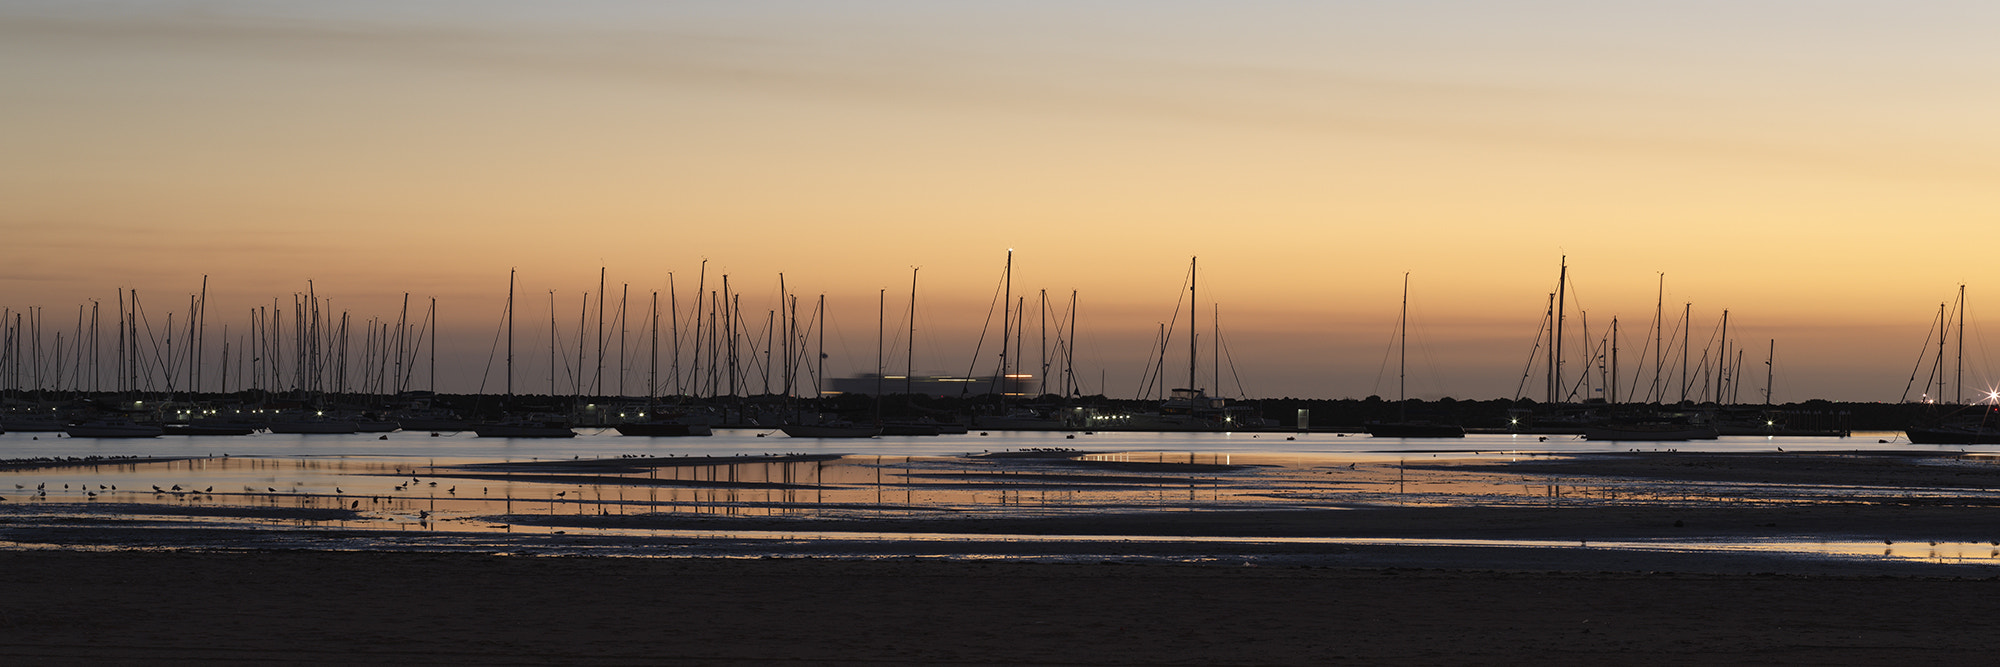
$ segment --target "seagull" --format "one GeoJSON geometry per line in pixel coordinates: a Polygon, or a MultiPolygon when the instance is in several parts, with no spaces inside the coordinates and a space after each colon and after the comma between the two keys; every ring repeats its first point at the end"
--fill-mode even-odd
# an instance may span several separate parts
{"type": "Polygon", "coordinates": [[[209,486],[202,492],[205,493],[212,493],[213,491],[213,486],[209,486]]]}
{"type": "Polygon", "coordinates": [[[350,509],[355,509],[359,507],[360,501],[355,499],[352,504],[350,509]]]}
{"type": "Polygon", "coordinates": [[[336,493],[344,493],[344,492],[340,487],[336,487],[336,493]]]}
{"type": "Polygon", "coordinates": [[[267,492],[275,493],[276,491],[274,487],[267,487],[267,492]]]}

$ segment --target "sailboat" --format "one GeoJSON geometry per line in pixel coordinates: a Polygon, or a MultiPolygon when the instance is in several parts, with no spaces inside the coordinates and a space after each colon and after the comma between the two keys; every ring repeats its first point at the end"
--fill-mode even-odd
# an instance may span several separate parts
{"type": "MultiPolygon", "coordinates": [[[[571,438],[577,436],[567,419],[555,415],[539,414],[530,414],[525,416],[511,417],[498,422],[489,422],[472,425],[472,430],[479,437],[536,438],[571,438]]],[[[507,398],[512,399],[513,371],[513,327],[515,274],[510,269],[508,304],[506,310],[507,349],[506,364],[506,376],[507,398]]],[[[553,359],[554,339],[552,335],[550,345],[553,359]]]]}
{"type": "Polygon", "coordinates": [[[137,423],[126,417],[105,417],[72,424],[64,429],[68,436],[74,438],[151,438],[161,436],[164,432],[160,424],[148,423],[137,423]]]}
{"type": "Polygon", "coordinates": [[[1424,421],[1413,421],[1408,418],[1406,389],[1407,332],[1408,278],[1407,272],[1404,277],[1402,304],[1397,325],[1399,356],[1398,392],[1399,416],[1396,422],[1372,422],[1365,427],[1372,437],[1422,438],[1462,438],[1466,435],[1462,426],[1424,421]]]}
{"type": "Polygon", "coordinates": [[[710,436],[713,432],[711,423],[707,419],[684,411],[662,410],[658,404],[658,392],[659,327],[658,293],[654,292],[651,314],[651,346],[650,357],[653,370],[649,376],[647,405],[641,420],[618,423],[614,429],[623,436],[658,437],[710,436]]]}
{"type": "MultiPolygon", "coordinates": [[[[2000,444],[2000,405],[1979,406],[1972,414],[1962,413],[1937,417],[1925,423],[1915,424],[1905,429],[1905,433],[1912,444],[2000,444]]],[[[1937,395],[1929,400],[1935,405],[1945,400],[1945,376],[1944,361],[1946,346],[1946,324],[1949,317],[1944,304],[1940,304],[1937,354],[1932,376],[1937,380],[1937,395]]],[[[1962,388],[1956,400],[1963,402],[1963,361],[1965,306],[1965,289],[1961,284],[1957,300],[1958,325],[1957,384],[1962,388]]]]}
{"type": "MultiPolygon", "coordinates": [[[[781,430],[789,437],[800,438],[872,438],[882,434],[882,428],[875,424],[859,424],[843,420],[829,421],[816,412],[814,416],[815,422],[810,424],[800,422],[781,426],[781,430]]],[[[816,317],[819,327],[818,338],[819,342],[818,361],[820,368],[814,378],[824,378],[824,364],[827,357],[824,348],[825,298],[822,294],[816,317]]],[[[816,401],[824,399],[824,394],[818,388],[816,379],[814,387],[816,401]]]]}

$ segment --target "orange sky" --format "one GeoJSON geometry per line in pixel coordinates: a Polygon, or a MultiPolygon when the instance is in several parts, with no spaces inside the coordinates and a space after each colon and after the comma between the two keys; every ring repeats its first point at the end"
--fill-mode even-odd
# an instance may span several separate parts
{"type": "MultiPolygon", "coordinates": [[[[642,294],[675,275],[686,297],[702,259],[738,286],[748,311],[769,308],[779,272],[802,295],[828,294],[846,351],[834,356],[839,372],[872,368],[875,291],[886,287],[898,319],[912,265],[924,267],[919,367],[963,373],[1007,249],[1016,249],[1016,288],[1082,294],[1078,373],[1116,396],[1134,393],[1157,323],[1171,317],[1189,256],[1201,256],[1204,306],[1219,301],[1238,376],[1251,395],[1344,397],[1396,391],[1382,370],[1404,271],[1412,273],[1413,327],[1429,352],[1412,394],[1513,397],[1563,255],[1595,332],[1616,315],[1629,347],[1642,344],[1662,271],[1670,311],[1692,301],[1699,339],[1726,307],[1746,359],[1745,397],[1762,388],[1762,351],[1778,340],[1778,399],[1897,400],[1939,302],[1968,283],[1974,332],[1992,274],[1973,251],[1996,216],[2000,13],[1979,3],[1797,5],[1778,1],[1624,9],[1592,3],[1398,3],[1393,7],[1178,2],[953,4],[347,3],[325,9],[264,2],[28,4],[0,8],[0,229],[7,237],[0,306],[47,308],[46,326],[73,327],[77,304],[134,287],[165,311],[211,277],[211,322],[313,285],[358,318],[390,317],[399,294],[439,297],[448,321],[446,391],[476,390],[512,267],[522,272],[521,319],[545,319],[549,289],[569,304],[596,286],[598,266],[642,294]]],[[[1972,344],[1967,384],[1987,384],[1983,347],[1972,344]]]]}

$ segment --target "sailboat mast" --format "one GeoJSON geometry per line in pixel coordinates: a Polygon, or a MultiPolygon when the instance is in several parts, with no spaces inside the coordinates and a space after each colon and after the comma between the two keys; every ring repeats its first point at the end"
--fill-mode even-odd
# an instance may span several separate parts
{"type": "Polygon", "coordinates": [[[1562,382],[1562,338],[1566,305],[1566,292],[1567,278],[1566,256],[1563,256],[1560,270],[1554,324],[1555,329],[1552,344],[1552,366],[1551,371],[1552,383],[1559,393],[1562,382]]]}
{"type": "Polygon", "coordinates": [[[999,391],[1001,404],[1004,408],[1007,392],[1007,377],[1010,373],[1008,343],[1012,338],[1012,322],[1011,315],[1013,299],[1011,295],[1011,270],[1013,250],[1010,248],[1007,253],[1005,268],[1003,274],[1003,297],[1001,304],[1003,319],[1003,330],[1000,340],[1000,366],[999,391]]]}
{"type": "Polygon", "coordinates": [[[659,341],[658,322],[659,324],[658,293],[656,289],[651,295],[651,303],[649,309],[650,329],[648,399],[649,405],[656,400],[659,387],[657,378],[659,367],[658,345],[659,341]]]}
{"type": "MultiPolygon", "coordinates": [[[[1047,289],[1040,289],[1038,293],[1038,306],[1040,317],[1039,335],[1040,339],[1038,354],[1040,369],[1039,379],[1046,385],[1049,373],[1048,344],[1048,319],[1047,289]]],[[[1047,393],[1047,387],[1043,386],[1043,393],[1047,393]]]]}
{"type": "Polygon", "coordinates": [[[1685,403],[1688,399],[1689,384],[1689,345],[1691,341],[1691,303],[1684,304],[1683,327],[1683,343],[1682,347],[1683,357],[1681,365],[1681,382],[1680,401],[1685,403]]]}
{"type": "MultiPolygon", "coordinates": [[[[1025,362],[1023,350],[1025,327],[1025,296],[1016,299],[1015,314],[1015,321],[1017,325],[1015,333],[1015,346],[1016,372],[1011,375],[1019,375],[1020,365],[1025,362]]],[[[1016,388],[1021,388],[1021,383],[1019,379],[1013,379],[1016,388]]],[[[1003,382],[1003,390],[1007,387],[1003,382]]]]}
{"type": "Polygon", "coordinates": [[[1771,339],[1767,355],[1767,381],[1765,393],[1765,403],[1767,406],[1772,404],[1772,394],[1774,379],[1775,339],[1771,339]]]}
{"type": "Polygon", "coordinates": [[[629,396],[626,389],[627,370],[626,355],[627,340],[629,335],[628,326],[629,283],[622,283],[620,307],[618,320],[619,344],[618,366],[619,376],[617,384],[619,397],[629,396]]]}
{"type": "Polygon", "coordinates": [[[910,296],[909,319],[909,338],[906,342],[906,359],[905,394],[913,394],[914,358],[914,338],[916,331],[915,311],[918,267],[912,267],[912,284],[910,296]]]}
{"type": "Polygon", "coordinates": [[[878,292],[878,355],[876,371],[877,383],[875,394],[875,418],[879,424],[881,417],[881,399],[884,389],[884,347],[886,312],[886,288],[880,288],[878,292]]]}
{"type": "Polygon", "coordinates": [[[1068,344],[1065,348],[1064,358],[1065,368],[1065,385],[1068,395],[1080,395],[1080,391],[1076,385],[1074,363],[1075,338],[1077,326],[1077,290],[1073,290],[1069,313],[1067,320],[1069,324],[1068,330],[1069,334],[1068,344]]]}
{"type": "Polygon", "coordinates": [[[1946,336],[1948,317],[1946,304],[1940,303],[1939,328],[1939,344],[1934,367],[1937,380],[1937,391],[1932,398],[1932,402],[1942,402],[1945,388],[1945,373],[1943,369],[1944,355],[1946,344],[1945,340],[1946,336]]]}
{"type": "Polygon", "coordinates": [[[1399,351],[1398,400],[1400,404],[1405,404],[1406,398],[1407,324],[1407,302],[1409,275],[1407,271],[1404,276],[1402,298],[1397,328],[1399,337],[1398,345],[1399,351]]]}
{"type": "Polygon", "coordinates": [[[1554,349],[1555,329],[1555,315],[1556,293],[1548,293],[1545,317],[1546,333],[1549,335],[1551,350],[1547,358],[1545,402],[1554,404],[1557,394],[1557,389],[1555,371],[1556,366],[1554,349]]]}
{"type": "Polygon", "coordinates": [[[1729,345],[1727,336],[1729,311],[1725,309],[1722,314],[1721,331],[1718,344],[1717,368],[1714,386],[1714,401],[1719,405],[1723,403],[1723,396],[1726,389],[1729,345]]]}
{"type": "Polygon", "coordinates": [[[668,317],[670,332],[669,337],[671,341],[671,358],[670,369],[675,382],[675,397],[683,394],[681,389],[680,358],[681,339],[678,333],[678,324],[677,291],[674,281],[674,274],[669,271],[669,300],[668,317]]]}
{"type": "Polygon", "coordinates": [[[607,268],[600,266],[600,288],[598,294],[596,336],[597,365],[593,377],[592,396],[603,396],[603,375],[605,359],[605,312],[604,308],[607,268]]]}
{"type": "Polygon", "coordinates": [[[1196,330],[1197,294],[1196,287],[1198,275],[1196,262],[1199,257],[1191,257],[1189,278],[1190,296],[1190,305],[1189,342],[1190,350],[1189,381],[1187,386],[1191,391],[1197,389],[1196,378],[1196,369],[1198,349],[1196,337],[1196,330]]]}
{"type": "Polygon", "coordinates": [[[1957,309],[1958,313],[1958,329],[1956,366],[1954,383],[1956,387],[1954,403],[1964,404],[1963,393],[1964,389],[1963,376],[1963,351],[1965,338],[1964,329],[1966,317],[1965,284],[1960,284],[1957,309]]]}
{"type": "Polygon", "coordinates": [[[554,342],[558,334],[557,323],[557,303],[555,290],[549,290],[550,331],[549,366],[549,396],[552,401],[557,394],[557,360],[554,342]]]}
{"type": "Polygon", "coordinates": [[[431,297],[430,322],[429,377],[429,390],[435,397],[436,391],[436,336],[439,325],[436,310],[436,297],[431,297]]]}
{"type": "MultiPolygon", "coordinates": [[[[506,395],[514,395],[514,270],[506,270],[506,395]]],[[[550,308],[550,312],[554,312],[554,308],[550,308]]]]}
{"type": "Polygon", "coordinates": [[[818,300],[815,316],[817,323],[817,349],[816,374],[814,380],[814,400],[823,399],[824,393],[821,383],[824,376],[824,365],[826,357],[824,350],[825,304],[825,294],[820,294],[818,300]]]}
{"type": "Polygon", "coordinates": [[[1656,298],[1656,306],[1655,329],[1656,337],[1655,350],[1655,373],[1651,395],[1656,401],[1663,402],[1662,388],[1660,383],[1663,360],[1664,321],[1663,317],[1664,273],[1660,272],[1659,278],[1658,292],[1656,298]]]}

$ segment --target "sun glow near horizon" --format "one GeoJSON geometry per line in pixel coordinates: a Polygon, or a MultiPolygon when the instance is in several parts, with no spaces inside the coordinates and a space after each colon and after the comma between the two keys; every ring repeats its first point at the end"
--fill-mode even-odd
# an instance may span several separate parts
{"type": "Polygon", "coordinates": [[[669,271],[685,300],[704,259],[758,310],[773,307],[778,273],[800,294],[827,293],[853,349],[841,368],[871,370],[876,293],[887,288],[894,319],[912,266],[921,266],[920,306],[940,336],[938,357],[969,357],[1008,248],[1016,248],[1016,294],[1080,292],[1082,333],[1097,338],[1104,375],[1137,375],[1158,322],[1171,318],[1188,257],[1202,257],[1203,322],[1218,301],[1235,362],[1270,395],[1355,396],[1370,394],[1405,270],[1449,395],[1511,396],[1563,255],[1594,328],[1618,316],[1624,337],[1644,335],[1664,272],[1669,325],[1692,302],[1698,337],[1728,308],[1747,349],[1778,339],[1781,398],[1893,399],[1937,303],[1963,282],[1977,295],[1993,274],[1938,241],[1979,239],[1994,217],[1996,77],[1995,10],[1972,2],[1819,8],[1759,2],[1696,9],[1563,3],[1528,11],[1507,3],[1339,7],[1026,3],[989,7],[890,2],[748,6],[633,3],[351,3],[315,7],[250,1],[213,3],[24,3],[0,12],[0,82],[11,130],[0,164],[1,226],[13,241],[0,304],[61,313],[131,286],[167,307],[208,276],[232,313],[314,285],[369,316],[388,316],[402,292],[438,297],[464,348],[483,348],[503,302],[506,271],[518,268],[535,295],[594,293],[599,266],[637,295],[665,289],[669,271]]]}

